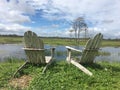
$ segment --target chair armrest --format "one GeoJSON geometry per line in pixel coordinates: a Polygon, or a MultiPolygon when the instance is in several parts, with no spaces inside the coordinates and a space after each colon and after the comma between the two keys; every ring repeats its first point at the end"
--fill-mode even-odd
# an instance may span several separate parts
{"type": "MultiPolygon", "coordinates": [[[[21,48],[28,51],[41,51],[48,50],[48,48],[47,49],[43,49],[31,48],[21,48]]],[[[51,47],[53,48],[49,48],[50,51],[51,49],[51,56],[53,59],[55,51],[55,47],[51,47]]]]}
{"type": "Polygon", "coordinates": [[[21,49],[33,51],[39,51],[44,50],[46,49],[42,49],[32,48],[23,48],[21,49]]]}
{"type": "Polygon", "coordinates": [[[71,52],[72,54],[71,50],[79,52],[82,52],[82,50],[78,50],[74,48],[67,46],[66,47],[68,50],[67,58],[66,59],[68,62],[69,64],[71,61],[71,52]]]}
{"type": "Polygon", "coordinates": [[[69,46],[65,46],[67,49],[79,52],[82,52],[82,50],[80,50],[73,48],[69,46]]]}

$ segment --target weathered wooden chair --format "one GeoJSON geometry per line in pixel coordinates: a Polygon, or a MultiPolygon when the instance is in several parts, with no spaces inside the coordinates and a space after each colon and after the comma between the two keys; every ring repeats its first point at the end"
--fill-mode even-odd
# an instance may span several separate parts
{"type": "Polygon", "coordinates": [[[28,31],[24,33],[24,48],[22,49],[24,49],[26,54],[27,60],[16,72],[15,71],[14,77],[18,71],[22,69],[25,65],[29,63],[30,64],[38,65],[43,64],[47,64],[43,70],[43,74],[44,73],[48,66],[52,63],[54,55],[54,52],[55,48],[50,48],[51,50],[51,56],[45,56],[45,50],[46,50],[48,49],[44,49],[44,44],[42,40],[33,32],[32,31],[28,31]]]}
{"type": "Polygon", "coordinates": [[[80,64],[90,64],[94,63],[94,60],[96,56],[98,53],[98,51],[100,47],[103,36],[101,33],[97,33],[99,34],[95,35],[93,39],[89,39],[86,44],[85,48],[82,50],[80,50],[67,46],[66,47],[68,51],[67,61],[70,63],[71,63],[80,69],[87,74],[91,76],[93,74],[83,66],[80,64]],[[79,52],[82,54],[80,58],[78,59],[80,60],[75,60],[75,58],[72,58],[71,53],[72,50],[79,52]]]}

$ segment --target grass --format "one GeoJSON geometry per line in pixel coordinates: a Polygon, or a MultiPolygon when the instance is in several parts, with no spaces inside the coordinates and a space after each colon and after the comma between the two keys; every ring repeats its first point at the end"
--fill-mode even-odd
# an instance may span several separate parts
{"type": "Polygon", "coordinates": [[[0,89],[1,90],[1,88],[6,88],[7,87],[8,88],[9,87],[8,82],[11,78],[16,69],[17,68],[19,68],[17,67],[23,64],[23,60],[22,62],[21,60],[17,61],[19,59],[15,60],[17,59],[8,59],[8,60],[4,62],[0,62],[0,89]]]}
{"type": "MultiPolygon", "coordinates": [[[[71,39],[59,38],[42,38],[45,44],[54,45],[71,45],[76,46],[76,43],[74,39],[70,40],[71,39]]],[[[2,44],[15,43],[22,43],[23,41],[23,37],[13,37],[5,36],[7,37],[3,36],[5,37],[1,36],[0,39],[0,43],[2,44]]],[[[102,46],[107,46],[120,47],[120,43],[119,45],[120,41],[118,40],[103,40],[102,42],[102,46]]],[[[85,40],[81,40],[79,43],[79,45],[80,45],[84,46],[86,43],[86,41],[85,40]]]]}
{"type": "Polygon", "coordinates": [[[118,41],[112,40],[103,40],[102,45],[103,46],[111,46],[116,47],[120,47],[120,39],[119,41],[117,40],[118,41]]]}
{"type": "MultiPolygon", "coordinates": [[[[44,40],[45,44],[54,45],[70,45],[74,46],[79,45],[84,46],[86,44],[87,40],[86,41],[84,40],[80,40],[79,44],[76,44],[75,40],[73,38],[72,40],[68,39],[52,38],[43,38],[43,42],[44,40]]],[[[103,40],[102,43],[102,47],[107,47],[105,46],[109,47],[108,46],[116,47],[120,47],[120,43],[119,45],[120,41],[120,40],[103,40]]]]}
{"type": "MultiPolygon", "coordinates": [[[[93,74],[93,76],[91,77],[87,75],[80,70],[74,66],[70,64],[68,64],[64,61],[59,61],[61,62],[56,62],[51,65],[48,69],[45,74],[43,74],[41,73],[44,66],[30,66],[27,68],[21,71],[22,73],[17,77],[19,78],[23,76],[24,75],[31,76],[32,78],[32,79],[27,87],[22,90],[119,90],[120,88],[120,82],[119,78],[120,74],[120,63],[116,62],[108,63],[110,62],[97,62],[96,64],[88,65],[84,65],[86,68],[90,70],[93,74]]],[[[0,63],[0,90],[21,90],[21,87],[15,87],[10,85],[9,82],[12,78],[13,73],[16,71],[19,66],[23,64],[23,61],[22,61],[15,59],[9,59],[8,61],[0,63]]]]}
{"type": "Polygon", "coordinates": [[[109,52],[103,52],[105,51],[97,53],[102,56],[110,56],[112,54],[109,52]]]}
{"type": "Polygon", "coordinates": [[[3,36],[5,37],[0,36],[0,43],[3,44],[10,44],[17,43],[21,43],[23,39],[21,38],[23,37],[15,37],[5,36],[7,37],[3,36]]]}

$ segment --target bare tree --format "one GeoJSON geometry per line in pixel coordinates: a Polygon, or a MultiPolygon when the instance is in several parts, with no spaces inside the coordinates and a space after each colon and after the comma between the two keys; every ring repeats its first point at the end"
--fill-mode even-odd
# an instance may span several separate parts
{"type": "Polygon", "coordinates": [[[76,43],[78,43],[80,38],[80,32],[84,30],[85,32],[85,38],[86,38],[87,24],[85,22],[83,17],[79,17],[76,19],[75,20],[73,23],[73,28],[75,32],[75,37],[76,43]]]}

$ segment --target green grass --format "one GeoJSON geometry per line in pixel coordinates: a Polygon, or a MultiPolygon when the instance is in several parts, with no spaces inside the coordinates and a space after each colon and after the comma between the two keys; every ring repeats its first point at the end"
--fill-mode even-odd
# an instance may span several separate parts
{"type": "MultiPolygon", "coordinates": [[[[53,38],[42,38],[45,44],[54,45],[74,45],[74,46],[78,45],[78,43],[77,45],[74,39],[71,40],[69,39],[53,38]]],[[[2,44],[15,43],[22,43],[23,42],[23,38],[21,37],[5,37],[1,36],[0,39],[0,43],[2,44]]],[[[119,45],[120,41],[118,40],[103,40],[102,42],[102,46],[107,46],[120,47],[120,43],[119,45]]],[[[85,41],[86,40],[82,40],[79,42],[79,46],[80,45],[84,46],[85,45],[87,40],[85,41]]]]}
{"type": "Polygon", "coordinates": [[[120,47],[120,39],[119,41],[117,40],[118,41],[112,40],[103,40],[102,42],[102,46],[111,46],[116,47],[120,47]]]}
{"type": "MultiPolygon", "coordinates": [[[[49,38],[51,39],[47,38],[43,38],[43,42],[44,40],[45,44],[54,45],[70,45],[74,46],[79,45],[77,44],[76,43],[76,42],[73,38],[72,40],[68,39],[54,38],[49,38]]],[[[81,45],[85,45],[86,41],[85,40],[81,40],[79,43],[80,46],[81,45]]]]}
{"type": "MultiPolygon", "coordinates": [[[[95,64],[89,65],[84,65],[86,68],[90,70],[93,74],[94,75],[90,77],[74,66],[70,64],[70,65],[63,61],[59,61],[61,62],[56,62],[51,65],[48,69],[45,74],[43,74],[41,73],[44,66],[30,66],[22,71],[22,74],[18,76],[26,75],[30,75],[32,78],[28,87],[23,89],[26,90],[119,90],[120,88],[120,82],[119,78],[120,74],[120,63],[115,62],[111,63],[105,62],[99,62],[95,64]]],[[[23,61],[20,61],[16,59],[11,59],[3,63],[2,61],[0,64],[0,90],[18,90],[18,88],[15,88],[9,85],[9,81],[11,78],[13,74],[17,69],[19,66],[23,64],[23,61]]]]}
{"type": "Polygon", "coordinates": [[[97,53],[102,56],[110,56],[112,54],[109,52],[103,52],[105,51],[97,53]]]}
{"type": "MultiPolygon", "coordinates": [[[[71,46],[69,45],[77,46],[75,45],[80,45],[84,46],[86,44],[87,40],[86,41],[84,40],[80,40],[79,44],[76,44],[75,40],[73,38],[72,40],[68,39],[64,39],[56,38],[58,39],[54,38],[49,38],[51,39],[47,38],[43,38],[43,42],[44,40],[45,44],[54,45],[67,45],[71,46]]],[[[120,39],[119,41],[117,40],[103,40],[102,43],[102,47],[108,46],[119,47],[120,47],[120,39]]]]}
{"type": "Polygon", "coordinates": [[[19,60],[19,62],[17,58],[17,61],[14,57],[14,59],[8,59],[8,60],[4,62],[0,62],[0,89],[1,90],[1,88],[7,88],[5,87],[9,88],[9,87],[8,83],[11,78],[12,78],[13,74],[18,67],[23,64],[23,61],[19,60]]]}
{"type": "Polygon", "coordinates": [[[4,37],[0,36],[0,43],[3,44],[10,44],[17,43],[21,43],[23,39],[22,37],[12,37],[8,36],[4,37]]]}

